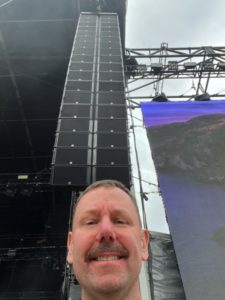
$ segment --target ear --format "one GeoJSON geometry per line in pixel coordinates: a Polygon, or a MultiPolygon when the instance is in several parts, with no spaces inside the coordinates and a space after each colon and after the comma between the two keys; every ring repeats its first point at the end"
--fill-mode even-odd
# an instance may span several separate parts
{"type": "Polygon", "coordinates": [[[72,232],[70,232],[72,231],[68,232],[67,244],[67,248],[68,252],[67,253],[67,262],[70,264],[74,263],[73,262],[73,241],[72,232]]]}
{"type": "Polygon", "coordinates": [[[141,243],[142,247],[142,260],[145,261],[148,259],[149,254],[148,250],[149,240],[150,234],[149,236],[149,231],[145,229],[143,230],[142,231],[142,239],[141,243]]]}

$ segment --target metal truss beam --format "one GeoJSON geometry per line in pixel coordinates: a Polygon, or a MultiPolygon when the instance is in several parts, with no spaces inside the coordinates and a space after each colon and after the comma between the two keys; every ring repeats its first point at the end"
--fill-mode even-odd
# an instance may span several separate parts
{"type": "MultiPolygon", "coordinates": [[[[167,94],[167,98],[170,99],[180,99],[189,100],[193,99],[196,95],[192,94],[188,95],[181,95],[167,94]]],[[[135,104],[134,100],[151,100],[155,97],[151,95],[149,96],[130,96],[129,98],[130,101],[133,100],[133,103],[139,107],[138,103],[136,102],[135,104]]],[[[225,99],[225,94],[212,94],[211,97],[216,98],[225,99]]]]}
{"type": "Polygon", "coordinates": [[[220,47],[206,46],[198,47],[182,47],[172,48],[168,47],[168,44],[163,43],[160,48],[127,48],[126,50],[126,54],[138,58],[145,56],[151,58],[162,58],[166,57],[167,58],[176,58],[178,57],[183,58],[202,57],[206,56],[213,57],[225,57],[225,48],[224,46],[220,47]]]}
{"type": "MultiPolygon", "coordinates": [[[[163,81],[171,79],[193,80],[196,82],[196,86],[194,95],[186,95],[186,96],[178,94],[170,95],[174,98],[183,98],[190,99],[202,93],[207,93],[211,79],[225,79],[225,47],[215,47],[211,46],[195,47],[182,47],[170,48],[167,43],[162,43],[160,48],[132,48],[126,49],[125,71],[126,75],[129,93],[154,85],[155,95],[159,94],[163,92],[163,81]],[[146,82],[142,83],[144,79],[146,82]]],[[[214,92],[213,97],[224,97],[224,95],[214,92]]],[[[141,96],[136,98],[145,98],[145,95],[139,95],[141,96]]]]}

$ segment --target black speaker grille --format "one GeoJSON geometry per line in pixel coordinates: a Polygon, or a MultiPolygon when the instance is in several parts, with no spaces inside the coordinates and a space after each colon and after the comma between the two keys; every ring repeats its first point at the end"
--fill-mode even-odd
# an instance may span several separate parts
{"type": "Polygon", "coordinates": [[[66,104],[64,105],[63,105],[61,110],[60,117],[79,118],[91,118],[92,107],[91,105],[73,104],[66,104]]]}
{"type": "Polygon", "coordinates": [[[88,148],[78,149],[74,147],[66,148],[57,147],[56,149],[55,160],[55,164],[58,165],[68,165],[66,166],[75,165],[87,165],[88,159],[88,148]]]}
{"type": "Polygon", "coordinates": [[[89,119],[85,119],[77,118],[75,119],[59,119],[58,127],[58,131],[66,131],[73,132],[82,131],[87,132],[92,129],[89,127],[91,126],[91,122],[89,119]]]}
{"type": "Polygon", "coordinates": [[[127,116],[125,95],[122,51],[118,18],[117,14],[104,14],[92,15],[81,13],[71,55],[58,122],[55,144],[53,159],[52,176],[52,183],[56,185],[69,186],[76,188],[83,187],[96,180],[105,179],[116,179],[122,181],[125,185],[130,186],[130,173],[129,152],[127,128],[127,116]]]}
{"type": "Polygon", "coordinates": [[[91,92],[82,91],[78,92],[69,90],[66,90],[64,94],[63,101],[63,103],[67,104],[67,103],[84,104],[91,104],[92,99],[92,95],[93,96],[91,92]]]}
{"type": "Polygon", "coordinates": [[[87,132],[60,132],[58,135],[57,143],[57,147],[69,147],[73,148],[74,147],[78,148],[80,147],[84,148],[87,147],[88,143],[89,133],[87,132]]]}

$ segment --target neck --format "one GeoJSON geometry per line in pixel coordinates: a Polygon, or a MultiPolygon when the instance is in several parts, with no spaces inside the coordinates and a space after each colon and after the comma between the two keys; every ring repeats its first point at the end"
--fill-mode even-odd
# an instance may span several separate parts
{"type": "Polygon", "coordinates": [[[124,293],[124,291],[111,294],[109,294],[103,293],[105,294],[96,293],[92,291],[86,291],[82,290],[82,300],[123,300],[141,300],[141,297],[139,285],[137,286],[136,286],[131,290],[127,292],[126,290],[124,293]]]}

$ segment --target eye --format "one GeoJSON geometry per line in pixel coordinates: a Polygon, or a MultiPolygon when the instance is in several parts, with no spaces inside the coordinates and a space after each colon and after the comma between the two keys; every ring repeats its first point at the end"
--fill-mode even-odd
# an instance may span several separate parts
{"type": "Polygon", "coordinates": [[[93,225],[97,223],[97,219],[89,219],[85,221],[85,225],[89,225],[87,226],[92,225],[93,225]]]}
{"type": "Polygon", "coordinates": [[[114,221],[115,224],[127,224],[126,220],[122,218],[116,218],[114,221]]]}

